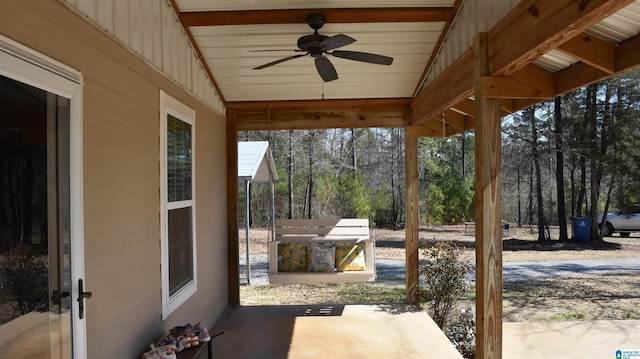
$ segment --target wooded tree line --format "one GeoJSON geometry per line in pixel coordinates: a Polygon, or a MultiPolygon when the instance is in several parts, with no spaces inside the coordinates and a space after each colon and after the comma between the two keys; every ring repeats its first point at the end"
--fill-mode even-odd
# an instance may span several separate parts
{"type": "MultiPolygon", "coordinates": [[[[561,239],[566,239],[570,217],[595,216],[627,204],[640,202],[640,101],[640,70],[634,70],[526,109],[503,119],[503,219],[517,225],[538,225],[541,240],[549,239],[547,228],[548,224],[561,225],[561,239]]],[[[364,217],[374,220],[390,213],[397,222],[404,222],[404,129],[348,129],[244,132],[238,135],[240,141],[269,140],[280,180],[275,185],[275,210],[277,218],[317,218],[364,217]]],[[[470,131],[446,138],[419,138],[420,224],[450,224],[472,221],[474,216],[474,132],[470,131]]],[[[251,191],[251,211],[254,226],[267,226],[270,221],[270,188],[256,184],[251,191]]],[[[597,227],[594,222],[592,233],[595,239],[597,227]]]]}

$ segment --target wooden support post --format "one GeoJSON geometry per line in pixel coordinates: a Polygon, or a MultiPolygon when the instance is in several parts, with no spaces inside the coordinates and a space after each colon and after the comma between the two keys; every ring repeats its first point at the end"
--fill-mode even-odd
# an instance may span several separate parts
{"type": "Polygon", "coordinates": [[[418,186],[418,137],[410,135],[410,131],[405,131],[405,159],[406,181],[406,229],[405,234],[406,238],[406,299],[409,304],[417,304],[419,301],[418,293],[419,277],[419,264],[418,260],[419,242],[419,237],[418,233],[419,225],[418,186]]]}
{"type": "Polygon", "coordinates": [[[488,46],[488,38],[486,33],[479,33],[474,40],[474,48],[476,60],[475,81],[476,117],[475,140],[475,202],[476,242],[476,359],[500,359],[502,355],[502,215],[501,152],[501,134],[500,101],[496,99],[485,98],[481,84],[481,77],[489,75],[488,46]]]}
{"type": "Polygon", "coordinates": [[[227,164],[227,242],[228,288],[228,294],[229,306],[240,306],[239,269],[239,249],[237,209],[238,189],[238,141],[236,125],[237,114],[235,110],[227,110],[226,138],[227,164]]]}

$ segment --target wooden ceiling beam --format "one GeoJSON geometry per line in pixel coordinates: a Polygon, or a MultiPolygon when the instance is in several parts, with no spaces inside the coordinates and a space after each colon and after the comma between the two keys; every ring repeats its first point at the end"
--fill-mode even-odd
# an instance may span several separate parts
{"type": "Polygon", "coordinates": [[[308,9],[266,10],[213,11],[199,12],[180,12],[180,20],[186,26],[249,25],[264,24],[290,24],[307,23],[307,16],[311,14],[320,14],[324,16],[327,23],[350,23],[403,22],[450,22],[454,15],[453,7],[391,7],[389,8],[330,8],[308,9]]]}
{"type": "Polygon", "coordinates": [[[416,126],[414,125],[410,125],[405,128],[405,135],[409,137],[442,137],[442,131],[437,131],[431,128],[426,127],[421,125],[416,126]]]}
{"type": "Polygon", "coordinates": [[[514,113],[532,106],[540,102],[540,100],[534,99],[515,99],[510,101],[509,114],[514,113]]]}
{"type": "Polygon", "coordinates": [[[444,112],[444,119],[445,123],[455,128],[459,129],[463,131],[470,129],[469,124],[468,126],[469,121],[469,117],[456,111],[449,109],[444,112]]]}
{"type": "Polygon", "coordinates": [[[557,48],[578,34],[582,33],[601,20],[634,2],[634,0],[592,0],[586,1],[564,0],[530,0],[522,2],[489,31],[489,52],[490,74],[495,75],[510,75],[551,50],[557,48]]]}
{"type": "Polygon", "coordinates": [[[296,112],[312,110],[339,109],[360,107],[379,108],[406,108],[410,103],[411,99],[407,98],[391,98],[389,99],[347,99],[325,100],[295,100],[273,101],[238,101],[228,102],[226,106],[229,109],[234,109],[241,113],[270,110],[278,110],[290,112],[296,112]]]}
{"type": "Polygon", "coordinates": [[[541,92],[555,94],[555,80],[556,82],[555,74],[542,68],[532,64],[529,64],[510,75],[511,78],[530,85],[540,90],[541,92]]]}
{"type": "Polygon", "coordinates": [[[563,94],[577,89],[581,87],[604,79],[610,75],[609,73],[602,71],[587,64],[581,62],[561,71],[556,74],[556,94],[563,94]]]}
{"type": "MultiPolygon", "coordinates": [[[[584,63],[580,63],[556,75],[533,67],[530,63],[549,51],[560,46],[598,22],[633,2],[633,0],[594,0],[577,2],[573,0],[525,0],[520,3],[489,31],[489,60],[492,76],[508,76],[537,88],[545,95],[553,96],[568,91],[576,86],[583,86],[594,78],[605,78],[608,74],[584,63]],[[548,90],[550,83],[555,83],[553,92],[548,90]],[[572,73],[579,78],[572,78],[568,75],[572,73]]],[[[416,95],[411,103],[412,111],[412,124],[417,125],[431,118],[437,118],[447,109],[464,100],[472,95],[475,60],[469,49],[436,78],[416,95]]],[[[615,46],[616,72],[637,66],[640,61],[637,49],[640,41],[635,38],[629,41],[627,46],[615,46]]],[[[511,98],[509,101],[530,102],[530,98],[518,100],[511,98]]]]}
{"type": "Polygon", "coordinates": [[[474,54],[470,49],[464,53],[450,66],[445,70],[431,83],[416,96],[411,103],[412,113],[412,124],[417,125],[426,120],[432,118],[438,118],[448,108],[469,98],[473,92],[474,70],[474,54]]]}
{"type": "Polygon", "coordinates": [[[637,49],[640,49],[640,35],[636,35],[636,36],[621,43],[615,48],[615,64],[616,72],[620,72],[629,70],[640,66],[640,51],[637,49]]]}
{"type": "Polygon", "coordinates": [[[559,46],[558,49],[566,54],[576,58],[593,67],[609,74],[615,73],[615,48],[614,44],[608,42],[590,35],[586,33],[582,33],[559,46]]]}
{"type": "Polygon", "coordinates": [[[335,128],[406,127],[410,114],[409,99],[347,99],[343,100],[324,100],[233,102],[227,103],[227,109],[236,112],[236,126],[238,131],[261,130],[317,129],[335,128]]]}
{"type": "Polygon", "coordinates": [[[458,103],[457,103],[451,107],[452,109],[457,111],[470,117],[476,118],[475,117],[475,102],[471,99],[468,99],[468,98],[458,103]]]}
{"type": "Polygon", "coordinates": [[[513,78],[504,76],[484,76],[480,78],[480,84],[484,98],[511,99],[538,99],[542,100],[552,98],[554,97],[554,87],[544,90],[542,90],[528,83],[519,81],[513,78]]]}
{"type": "Polygon", "coordinates": [[[454,135],[465,131],[445,123],[444,130],[441,121],[437,119],[430,119],[432,120],[425,121],[416,127],[411,125],[406,127],[406,133],[408,136],[423,137],[446,137],[454,135]]]}
{"type": "Polygon", "coordinates": [[[582,87],[605,79],[613,74],[620,73],[640,66],[640,51],[637,50],[640,48],[640,34],[634,37],[625,41],[614,47],[615,55],[615,60],[614,72],[605,71],[590,64],[582,62],[563,70],[556,74],[556,95],[564,94],[582,87]]]}

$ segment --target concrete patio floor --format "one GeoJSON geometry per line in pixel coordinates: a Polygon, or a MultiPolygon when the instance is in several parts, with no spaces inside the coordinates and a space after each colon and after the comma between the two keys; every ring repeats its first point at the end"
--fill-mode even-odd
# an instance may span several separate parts
{"type": "Polygon", "coordinates": [[[268,358],[272,359],[287,358],[330,358],[334,359],[347,358],[400,358],[405,359],[418,358],[422,359],[437,358],[462,358],[455,348],[424,310],[403,304],[347,305],[334,305],[243,306],[233,310],[223,324],[215,332],[222,330],[225,333],[213,339],[213,358],[268,358]]]}
{"type": "MultiPolygon", "coordinates": [[[[225,332],[213,339],[213,357],[238,359],[247,358],[291,359],[304,358],[400,358],[404,359],[463,358],[429,316],[421,309],[399,303],[395,304],[350,305],[291,305],[269,306],[243,306],[233,310],[223,324],[212,333],[225,332]]],[[[640,320],[608,321],[580,321],[503,323],[503,359],[551,358],[615,358],[616,350],[640,350],[640,320]]]]}
{"type": "MultiPolygon", "coordinates": [[[[616,359],[615,351],[620,350],[631,350],[640,351],[640,320],[600,320],[596,321],[529,322],[503,322],[503,358],[533,359],[546,358],[577,358],[616,359]]],[[[640,358],[640,354],[631,358],[640,358]]]]}

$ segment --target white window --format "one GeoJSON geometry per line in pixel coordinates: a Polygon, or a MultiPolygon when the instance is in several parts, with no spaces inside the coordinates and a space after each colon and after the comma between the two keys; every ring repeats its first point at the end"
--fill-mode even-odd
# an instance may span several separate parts
{"type": "Polygon", "coordinates": [[[161,224],[162,272],[163,320],[197,291],[197,274],[195,222],[195,111],[161,91],[160,95],[161,111],[160,123],[161,153],[160,171],[161,175],[161,224]]]}

